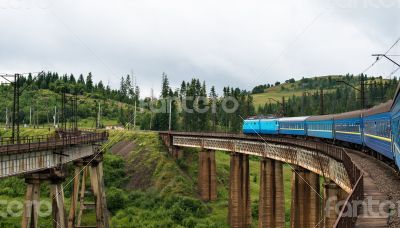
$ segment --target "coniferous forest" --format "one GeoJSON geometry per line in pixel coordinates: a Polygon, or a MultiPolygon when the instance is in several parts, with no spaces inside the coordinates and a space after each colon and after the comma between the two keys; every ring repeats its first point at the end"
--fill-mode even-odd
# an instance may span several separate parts
{"type": "MultiPolygon", "coordinates": [[[[99,107],[101,107],[102,126],[109,125],[120,125],[131,128],[133,124],[135,103],[137,108],[136,125],[144,130],[169,130],[169,113],[171,109],[171,129],[185,131],[212,131],[235,132],[240,131],[243,119],[252,116],[299,116],[308,115],[331,114],[355,110],[362,108],[360,89],[360,82],[362,76],[365,84],[365,103],[367,108],[393,98],[398,83],[397,78],[387,79],[380,77],[346,75],[305,78],[297,81],[292,78],[285,81],[255,86],[251,91],[231,87],[217,88],[197,78],[182,81],[179,88],[172,88],[167,74],[163,73],[161,77],[161,89],[159,97],[153,98],[140,96],[140,87],[134,85],[132,75],[127,75],[120,78],[120,88],[114,89],[100,81],[96,83],[93,75],[89,73],[85,76],[81,73],[77,78],[72,74],[59,75],[55,72],[49,72],[33,78],[31,74],[20,79],[21,87],[26,88],[21,95],[20,102],[21,110],[19,114],[20,123],[25,124],[43,126],[51,126],[55,120],[59,122],[61,105],[61,94],[75,95],[79,98],[77,115],[79,120],[86,120],[86,127],[95,127],[98,120],[99,107]],[[230,110],[224,111],[223,106],[230,110]]],[[[5,123],[7,116],[10,124],[13,93],[12,85],[3,83],[0,87],[0,95],[6,99],[1,99],[0,122],[5,123]]]]}

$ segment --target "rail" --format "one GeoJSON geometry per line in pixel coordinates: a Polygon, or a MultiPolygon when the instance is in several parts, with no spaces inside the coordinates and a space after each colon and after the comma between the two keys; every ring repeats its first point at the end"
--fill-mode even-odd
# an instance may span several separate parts
{"type": "Polygon", "coordinates": [[[16,153],[30,151],[37,151],[55,149],[62,148],[75,145],[84,144],[89,144],[97,142],[106,140],[108,137],[108,132],[96,132],[92,133],[82,134],[80,135],[66,134],[62,137],[57,137],[57,135],[49,135],[29,137],[21,137],[17,143],[10,138],[0,138],[0,153],[16,153]]]}

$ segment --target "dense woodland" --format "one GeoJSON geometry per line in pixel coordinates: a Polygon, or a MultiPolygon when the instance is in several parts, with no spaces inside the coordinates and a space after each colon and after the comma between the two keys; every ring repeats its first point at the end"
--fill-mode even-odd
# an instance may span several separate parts
{"type": "MultiPolygon", "coordinates": [[[[101,106],[101,118],[114,121],[113,123],[125,126],[133,126],[134,104],[137,103],[137,119],[136,123],[142,130],[169,130],[169,111],[171,102],[171,129],[186,131],[240,131],[242,120],[250,116],[293,116],[331,114],[361,109],[361,102],[359,89],[361,77],[364,77],[367,108],[392,98],[395,92],[398,82],[396,76],[391,80],[380,77],[355,76],[348,74],[344,76],[333,76],[306,78],[296,81],[292,78],[287,80],[283,83],[277,82],[273,84],[257,85],[250,91],[229,87],[224,87],[221,94],[217,94],[216,88],[197,78],[181,82],[180,88],[171,88],[167,74],[163,73],[161,77],[161,89],[159,98],[146,98],[140,99],[140,88],[134,84],[131,74],[120,78],[120,89],[112,89],[101,81],[95,83],[91,74],[75,76],[65,74],[61,76],[54,72],[49,72],[34,78],[30,75],[21,78],[20,83],[24,90],[20,98],[21,108],[19,119],[22,124],[34,124],[50,126],[54,123],[54,116],[56,112],[56,122],[60,122],[61,93],[77,96],[79,100],[78,119],[93,119],[93,128],[99,112],[99,106],[101,106]],[[278,89],[284,95],[275,102],[266,100],[264,105],[255,106],[252,95],[262,93],[267,96],[270,89],[278,89]],[[222,108],[223,104],[230,109],[235,105],[229,101],[232,97],[237,101],[238,107],[233,113],[226,113],[222,108]],[[284,96],[287,92],[297,92],[302,95],[284,96]],[[204,110],[208,107],[206,113],[196,110],[204,110]],[[339,81],[345,81],[347,85],[339,81]],[[188,112],[183,110],[193,110],[188,112]]],[[[4,84],[0,86],[0,94],[4,99],[0,99],[0,122],[5,123],[6,115],[10,124],[11,120],[12,100],[13,93],[12,86],[4,84]]],[[[72,113],[66,113],[67,119],[72,113]]]]}
{"type": "Polygon", "coordinates": [[[362,109],[360,86],[361,77],[364,77],[365,87],[365,99],[366,109],[393,98],[398,85],[398,81],[396,77],[392,79],[384,79],[381,77],[367,77],[366,75],[356,76],[348,74],[342,77],[332,76],[316,78],[303,78],[297,83],[293,82],[288,82],[281,86],[281,90],[293,89],[303,91],[302,96],[285,97],[285,103],[282,107],[283,100],[278,104],[267,103],[258,109],[258,114],[263,115],[267,115],[275,113],[284,113],[285,116],[298,116],[341,113],[355,110],[362,109]],[[321,89],[323,94],[322,99],[323,101],[321,105],[321,89]],[[337,81],[345,81],[347,85],[337,81]],[[306,92],[313,90],[313,92],[306,92]]]}

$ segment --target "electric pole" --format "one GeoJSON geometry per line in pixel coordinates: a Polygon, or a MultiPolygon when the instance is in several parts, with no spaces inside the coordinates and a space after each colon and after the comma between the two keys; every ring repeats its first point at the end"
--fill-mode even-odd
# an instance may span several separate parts
{"type": "Polygon", "coordinates": [[[320,115],[324,115],[324,95],[323,88],[321,88],[320,91],[320,115]]]}
{"type": "Polygon", "coordinates": [[[97,122],[97,126],[95,127],[100,128],[101,124],[101,104],[99,101],[98,105],[98,109],[97,122]]]}
{"type": "Polygon", "coordinates": [[[53,119],[54,123],[53,124],[54,128],[57,128],[56,123],[57,125],[57,120],[56,122],[57,118],[57,106],[55,106],[54,109],[54,114],[53,119]]]}
{"type": "Polygon", "coordinates": [[[6,107],[5,123],[5,129],[7,129],[9,124],[8,119],[8,107],[6,107]]]}
{"type": "Polygon", "coordinates": [[[360,76],[360,85],[361,101],[361,105],[362,109],[365,109],[366,108],[365,95],[365,83],[364,78],[365,80],[364,76],[365,77],[362,73],[360,76]]]}
{"type": "Polygon", "coordinates": [[[172,116],[172,100],[170,97],[169,102],[169,131],[171,131],[171,126],[172,118],[171,114],[172,116]]]}
{"type": "Polygon", "coordinates": [[[29,122],[29,126],[33,125],[32,124],[32,108],[30,105],[30,109],[29,122]]]}

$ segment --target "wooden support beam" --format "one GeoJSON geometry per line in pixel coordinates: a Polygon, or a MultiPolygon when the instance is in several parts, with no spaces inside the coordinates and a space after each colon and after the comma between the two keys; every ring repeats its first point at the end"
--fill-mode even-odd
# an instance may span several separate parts
{"type": "Polygon", "coordinates": [[[67,226],[66,213],[64,205],[64,193],[62,183],[62,181],[52,181],[50,184],[50,196],[52,200],[52,210],[53,228],[66,228],[67,226]]]}
{"type": "Polygon", "coordinates": [[[81,226],[81,224],[83,213],[84,208],[85,210],[84,202],[86,187],[86,180],[88,173],[88,167],[84,167],[82,173],[82,177],[80,193],[79,202],[79,210],[77,219],[75,228],[76,227],[81,226]]]}
{"type": "Polygon", "coordinates": [[[82,163],[76,163],[75,166],[74,173],[74,177],[73,188],[71,196],[71,202],[69,214],[68,225],[69,228],[74,228],[76,223],[76,217],[78,206],[78,201],[79,193],[81,170],[83,173],[82,168],[82,163]]]}
{"type": "Polygon", "coordinates": [[[24,205],[24,210],[22,218],[22,222],[21,227],[24,228],[37,228],[38,226],[38,214],[39,210],[40,190],[40,179],[38,178],[28,178],[30,179],[26,179],[27,187],[27,188],[24,205]]]}
{"type": "Polygon", "coordinates": [[[98,228],[102,228],[104,227],[104,223],[102,209],[102,193],[99,185],[98,172],[98,166],[90,166],[90,174],[91,184],[94,196],[96,208],[96,225],[98,228]]]}
{"type": "Polygon", "coordinates": [[[109,227],[109,213],[107,208],[106,197],[105,189],[104,178],[103,162],[101,161],[98,165],[98,173],[99,185],[101,192],[102,208],[103,218],[104,222],[104,226],[107,228],[109,227]]]}

